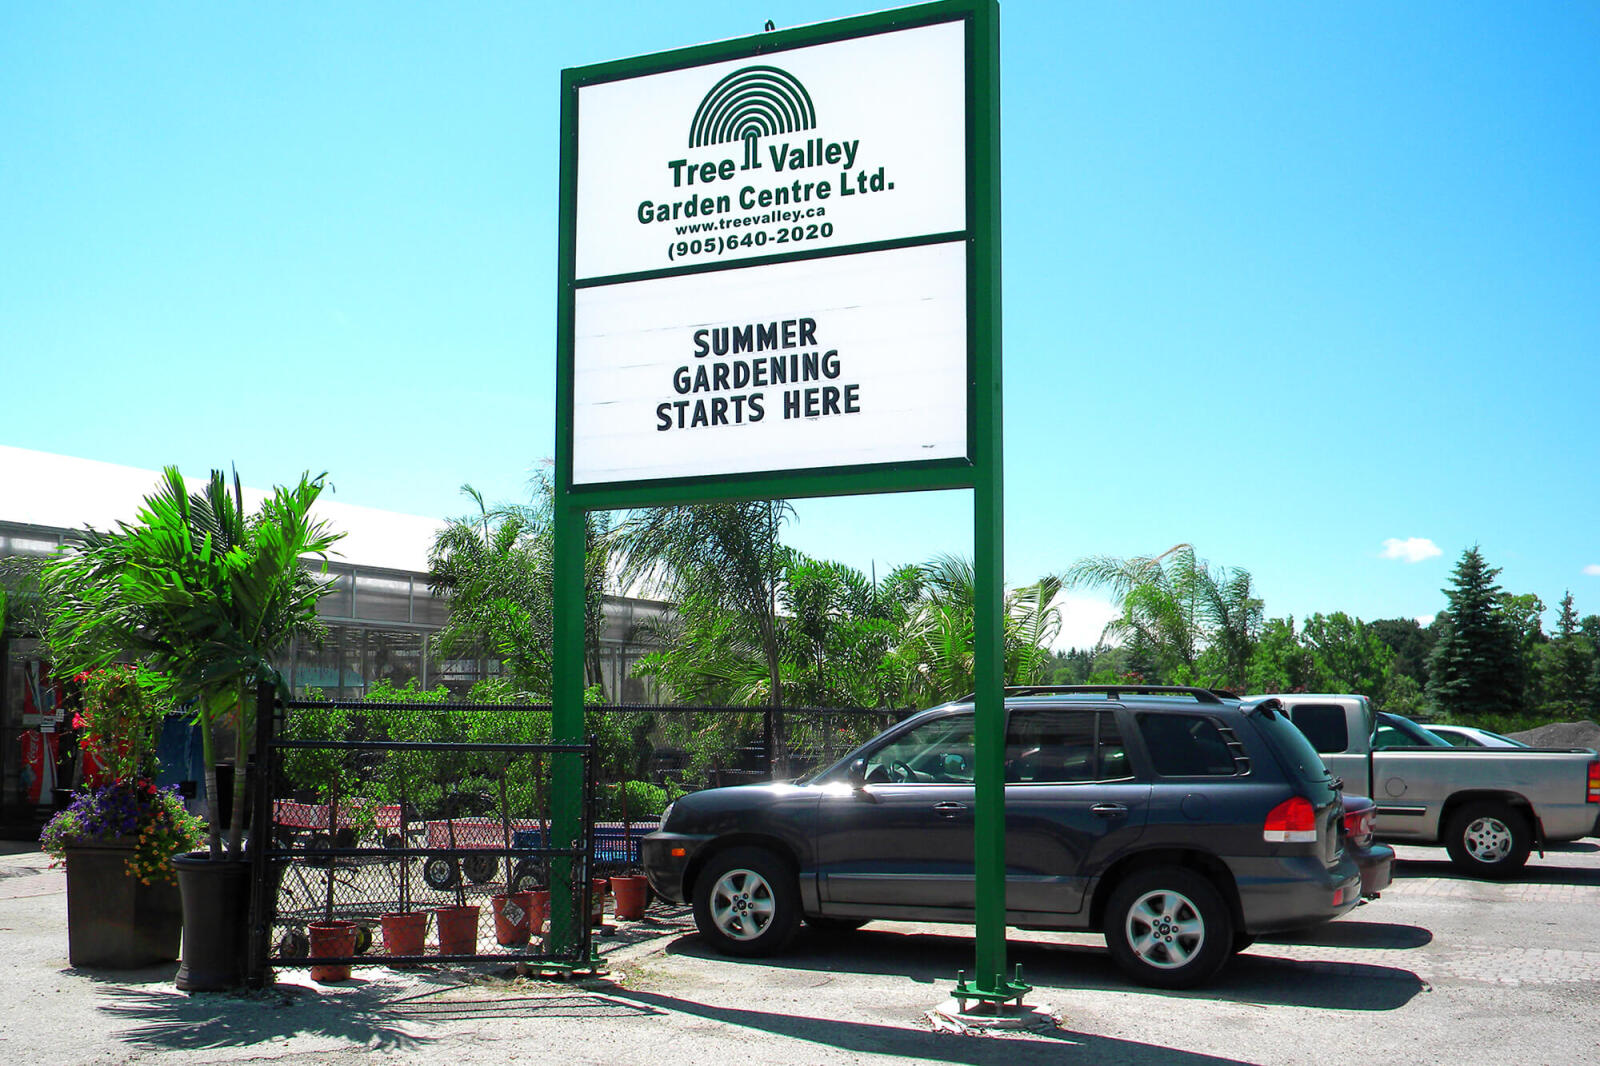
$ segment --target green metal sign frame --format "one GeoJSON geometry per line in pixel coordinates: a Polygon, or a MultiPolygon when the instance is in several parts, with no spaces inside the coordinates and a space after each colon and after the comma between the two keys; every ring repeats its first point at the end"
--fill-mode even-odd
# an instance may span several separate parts
{"type": "MultiPolygon", "coordinates": [[[[1000,274],[999,11],[995,0],[943,1],[567,70],[562,77],[560,203],[558,248],[556,478],[555,508],[554,743],[582,740],[585,514],[594,511],[752,499],[819,497],[969,488],[974,492],[976,756],[975,799],[976,981],[961,980],[956,993],[972,999],[1015,1000],[1028,989],[1005,972],[1003,609],[1003,490],[1000,274]],[[965,458],[725,475],[712,479],[677,478],[601,485],[573,485],[576,295],[584,287],[956,241],[965,242],[967,261],[967,454],[965,458]],[[576,278],[579,92],[586,86],[959,20],[966,25],[966,227],[956,232],[581,280],[576,278]]],[[[579,770],[575,759],[557,765],[552,803],[556,847],[570,846],[577,834],[579,770]]],[[[553,914],[570,912],[562,897],[571,879],[552,876],[553,914]]]]}

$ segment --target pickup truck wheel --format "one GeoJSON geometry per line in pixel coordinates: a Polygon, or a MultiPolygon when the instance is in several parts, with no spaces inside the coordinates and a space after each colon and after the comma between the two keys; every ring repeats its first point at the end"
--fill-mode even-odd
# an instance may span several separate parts
{"type": "Polygon", "coordinates": [[[1526,864],[1532,847],[1532,827],[1524,813],[1503,803],[1487,801],[1466,804],[1454,813],[1448,821],[1444,840],[1450,857],[1457,868],[1475,877],[1500,878],[1512,876],[1526,864]]]}
{"type": "Polygon", "coordinates": [[[715,856],[696,879],[694,894],[694,917],[700,936],[719,953],[755,957],[774,953],[786,946],[795,934],[801,917],[798,887],[794,873],[778,856],[762,848],[738,847],[715,856]]]}
{"type": "Polygon", "coordinates": [[[1234,943],[1233,918],[1221,894],[1206,877],[1180,867],[1163,867],[1136,873],[1115,888],[1105,911],[1104,935],[1113,960],[1136,981],[1156,988],[1190,988],[1210,978],[1229,959],[1234,943]]]}

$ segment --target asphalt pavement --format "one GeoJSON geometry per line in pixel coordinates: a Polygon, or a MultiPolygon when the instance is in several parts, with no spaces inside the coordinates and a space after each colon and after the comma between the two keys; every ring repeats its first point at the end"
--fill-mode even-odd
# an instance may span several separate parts
{"type": "Polygon", "coordinates": [[[357,968],[352,981],[322,988],[291,969],[269,993],[189,996],[172,988],[173,965],[125,973],[77,971],[66,963],[64,876],[36,852],[0,853],[0,1063],[63,1066],[147,1061],[182,1063],[533,1062],[580,1064],[772,1063],[1179,1064],[1241,1063],[1528,1064],[1591,1063],[1595,1057],[1594,1008],[1600,1004],[1600,845],[1589,840],[1533,860],[1521,880],[1503,885],[1460,879],[1437,849],[1397,848],[1396,884],[1379,899],[1309,934],[1263,940],[1238,957],[1207,988],[1176,994],[1127,983],[1093,935],[1014,932],[1010,955],[1059,1022],[1049,1032],[967,1036],[935,1031],[925,1013],[947,997],[957,971],[972,966],[970,929],[878,922],[855,934],[802,933],[789,953],[771,961],[729,960],[703,949],[684,908],[655,907],[646,922],[624,924],[601,941],[610,976],[576,986],[517,978],[501,970],[357,968]]]}

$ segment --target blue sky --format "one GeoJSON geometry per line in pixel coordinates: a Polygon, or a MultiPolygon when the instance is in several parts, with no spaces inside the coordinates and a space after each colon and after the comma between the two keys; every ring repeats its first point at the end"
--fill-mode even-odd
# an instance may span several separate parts
{"type": "MultiPolygon", "coordinates": [[[[1460,550],[1478,542],[1508,588],[1600,613],[1596,419],[1600,302],[1600,6],[1552,4],[1011,3],[1002,4],[1007,578],[1021,583],[1091,553],[1145,554],[1188,540],[1213,563],[1251,569],[1271,614],[1345,610],[1366,618],[1433,615],[1460,550]],[[1385,556],[1385,541],[1427,539],[1442,553],[1411,562],[1385,556]]],[[[855,13],[855,3],[494,5],[49,5],[0,0],[0,443],[142,466],[176,462],[191,474],[232,461],[256,485],[327,468],[342,501],[440,517],[463,511],[462,481],[509,500],[552,449],[558,79],[560,68],[855,13]]],[[[790,539],[803,549],[868,568],[970,550],[970,496],[963,493],[802,503],[790,539]]]]}

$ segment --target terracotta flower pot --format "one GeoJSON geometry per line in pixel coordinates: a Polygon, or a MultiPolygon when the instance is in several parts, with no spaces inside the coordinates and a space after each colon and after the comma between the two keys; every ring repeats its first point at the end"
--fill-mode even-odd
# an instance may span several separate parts
{"type": "Polygon", "coordinates": [[[474,905],[437,908],[434,913],[438,933],[439,955],[477,955],[477,934],[480,908],[474,905]]]}
{"type": "Polygon", "coordinates": [[[536,889],[528,892],[531,902],[529,925],[530,933],[541,935],[545,932],[547,919],[549,914],[550,892],[546,889],[536,889]]]}
{"type": "MultiPolygon", "coordinates": [[[[355,954],[357,928],[355,922],[335,920],[308,926],[311,958],[345,958],[355,954]]],[[[312,980],[325,983],[349,979],[351,967],[348,963],[334,964],[314,964],[309,971],[312,980]]]]}
{"type": "Polygon", "coordinates": [[[419,956],[423,954],[427,927],[427,912],[411,912],[407,913],[389,913],[381,915],[380,919],[386,953],[391,956],[419,956]]]}
{"type": "Polygon", "coordinates": [[[533,894],[530,890],[493,896],[491,901],[497,943],[503,946],[515,946],[527,944],[530,938],[533,909],[533,894]]]}
{"type": "Polygon", "coordinates": [[[646,911],[648,896],[648,879],[642,875],[620,875],[611,877],[610,884],[615,901],[614,910],[616,918],[620,920],[638,920],[643,918],[646,911]]]}

